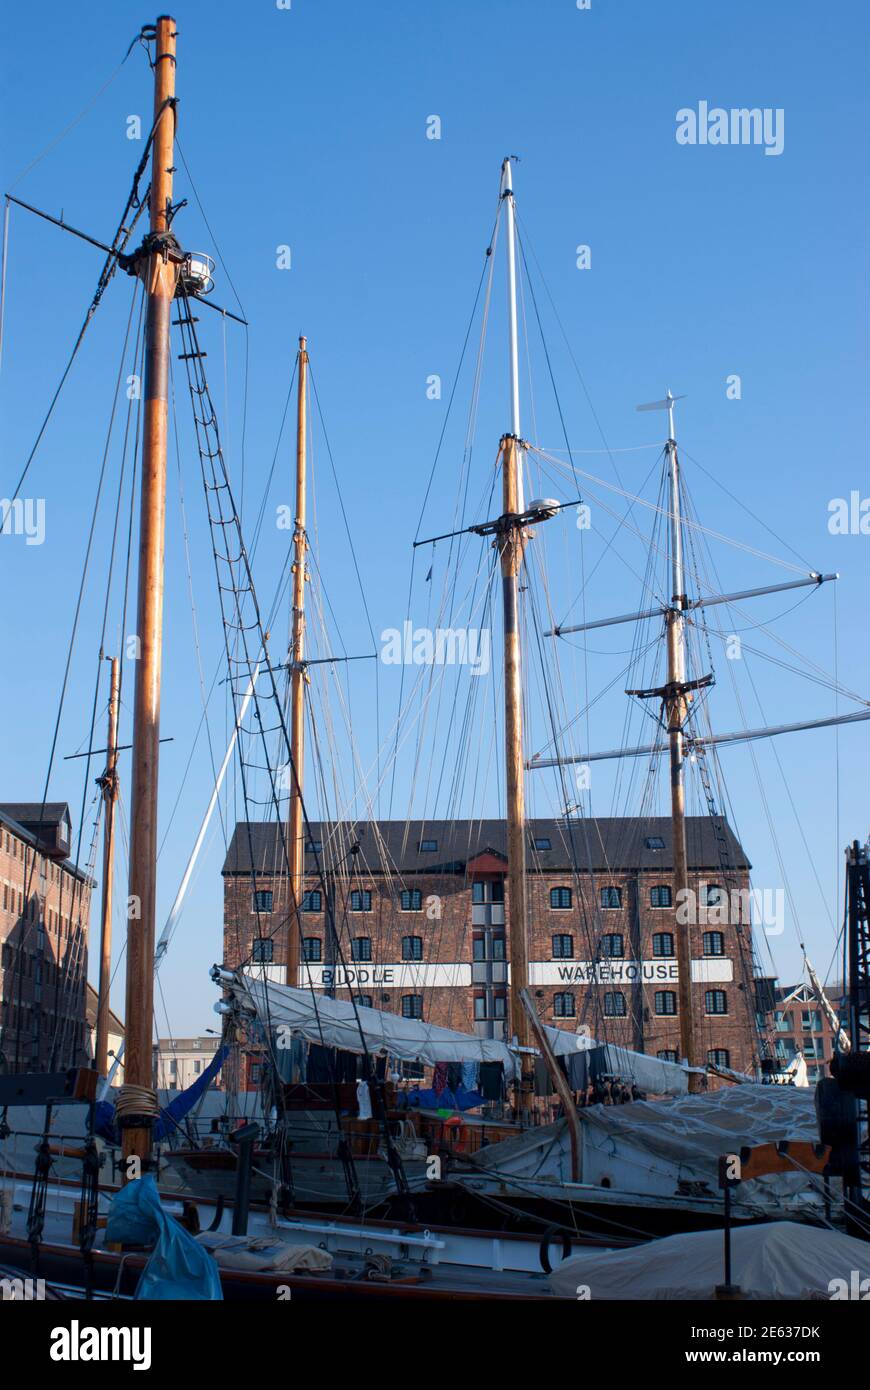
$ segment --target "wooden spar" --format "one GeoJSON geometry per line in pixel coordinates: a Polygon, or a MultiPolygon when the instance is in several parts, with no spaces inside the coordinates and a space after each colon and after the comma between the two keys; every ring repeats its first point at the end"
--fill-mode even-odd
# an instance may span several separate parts
{"type": "MultiPolygon", "coordinates": [[[[163,605],[170,316],[179,266],[168,254],[168,247],[151,242],[143,256],[141,268],[147,294],[143,443],[138,574],[137,638],[133,730],[125,1024],[126,1032],[125,1086],[152,1091],[153,990],[156,901],[157,817],[163,605]]],[[[175,119],[175,63],[176,27],[174,19],[161,15],[155,27],[154,114],[156,125],[152,148],[150,231],[152,238],[170,232],[175,119]]],[[[124,1176],[138,1176],[139,1165],[126,1162],[138,1157],[144,1170],[151,1156],[151,1130],[148,1120],[156,1109],[155,1102],[143,1097],[141,1111],[131,1110],[132,1123],[123,1128],[124,1176]]]]}
{"type": "Polygon", "coordinates": [[[306,673],[303,665],[305,629],[304,614],[307,540],[306,523],[307,365],[306,337],[299,336],[296,460],[296,494],[294,544],[292,633],[290,655],[291,709],[291,748],[292,764],[289,812],[290,899],[288,919],[287,960],[287,983],[295,987],[299,981],[301,927],[299,913],[303,891],[304,864],[303,787],[305,691],[306,673]]]}
{"type": "MultiPolygon", "coordinates": [[[[673,420],[673,403],[668,393],[669,430],[668,449],[671,493],[671,535],[672,597],[666,620],[667,628],[668,694],[665,701],[669,744],[674,881],[674,890],[680,1043],[681,1058],[688,1067],[699,1066],[692,992],[692,958],[688,906],[689,888],[685,817],[684,746],[683,730],[687,714],[687,698],[685,690],[684,615],[685,596],[683,571],[679,468],[673,420]]],[[[689,1092],[700,1090],[702,1077],[690,1070],[688,1078],[689,1092]]]]}
{"type": "Polygon", "coordinates": [[[554,1054],[545,1030],[541,1024],[527,989],[523,989],[519,997],[553,1081],[555,1089],[563,1105],[568,1126],[571,1151],[571,1180],[578,1183],[582,1181],[582,1139],[578,1114],[571,1090],[554,1054]]]}
{"type": "MultiPolygon", "coordinates": [[[[519,580],[527,534],[517,517],[524,511],[520,450],[521,444],[516,281],[515,210],[510,156],[502,164],[501,197],[506,216],[507,268],[511,429],[501,440],[503,491],[502,524],[497,542],[501,561],[503,608],[506,794],[508,874],[507,910],[510,963],[510,1027],[521,1049],[530,1047],[530,1028],[520,993],[528,986],[526,844],[523,741],[521,658],[519,623],[519,580]]],[[[517,1112],[529,1115],[533,1104],[533,1059],[531,1053],[520,1051],[520,1075],[516,1096],[517,1112]]]]}
{"type": "MultiPolygon", "coordinates": [[[[507,906],[511,979],[510,1028],[522,1049],[531,1046],[528,1017],[521,1001],[522,992],[528,984],[526,848],[522,707],[521,659],[518,608],[519,575],[526,538],[520,525],[507,525],[499,539],[502,579],[503,613],[506,788],[508,878],[507,906]]],[[[503,509],[505,517],[515,516],[518,510],[519,444],[512,435],[502,439],[503,509]]],[[[517,1097],[518,1108],[527,1112],[531,1107],[533,1094],[533,1057],[527,1052],[520,1052],[521,1076],[517,1097]]]]}
{"type": "Polygon", "coordinates": [[[101,1078],[108,1075],[108,1049],[111,967],[115,808],[118,797],[117,761],[118,757],[118,721],[120,682],[120,662],[116,656],[110,659],[110,694],[108,712],[107,761],[100,783],[104,805],[103,856],[103,876],[101,900],[101,919],[99,985],[95,1045],[94,1053],[97,1072],[101,1078]]]}

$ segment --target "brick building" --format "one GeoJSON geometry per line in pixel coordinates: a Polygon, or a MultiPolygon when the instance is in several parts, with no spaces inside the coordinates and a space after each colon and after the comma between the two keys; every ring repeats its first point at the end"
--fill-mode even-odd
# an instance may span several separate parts
{"type": "MultiPolygon", "coordinates": [[[[776,1057],[783,1069],[789,1066],[798,1054],[802,1055],[806,1064],[808,1081],[811,1086],[830,1074],[828,1068],[834,1049],[833,1030],[825,1012],[821,1009],[810,987],[804,983],[794,986],[776,988],[773,1024],[776,1057]]],[[[827,993],[833,1008],[845,1019],[842,986],[834,985],[827,993]]]]}
{"type": "MultiPolygon", "coordinates": [[[[305,848],[304,954],[297,983],[369,1005],[484,1036],[503,1037],[507,1028],[509,967],[506,835],[502,820],[314,824],[305,848]],[[339,947],[336,951],[327,928],[327,894],[332,901],[339,947]]],[[[679,1054],[678,977],[670,820],[662,818],[533,821],[528,826],[530,988],[543,1021],[557,1026],[589,1029],[596,1037],[676,1061],[679,1054]]],[[[757,1057],[755,982],[752,969],[748,860],[727,825],[722,840],[712,819],[697,816],[687,821],[693,994],[697,1036],[702,1056],[723,1066],[752,1071],[757,1057]]],[[[274,823],[238,823],[224,865],[224,960],[231,967],[248,964],[285,983],[289,902],[281,835],[274,823]]]]}
{"type": "Polygon", "coordinates": [[[69,860],[73,832],[67,803],[1,803],[0,808],[0,1068],[12,1071],[43,1071],[88,1064],[86,997],[88,935],[92,881],[69,860]]]}

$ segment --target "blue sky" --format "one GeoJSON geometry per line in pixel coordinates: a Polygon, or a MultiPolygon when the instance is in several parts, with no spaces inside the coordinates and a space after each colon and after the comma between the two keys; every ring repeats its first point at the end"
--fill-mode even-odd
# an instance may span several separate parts
{"type": "MultiPolygon", "coordinates": [[[[867,19],[864,5],[647,3],[563,0],[354,4],[295,0],[288,11],[261,0],[247,5],[178,3],[180,141],[217,246],[181,167],[175,191],[190,200],[175,224],[186,246],[221,256],[214,299],[233,308],[230,274],[250,323],[244,495],[253,517],[272,460],[298,332],[305,332],[375,634],[406,619],[412,542],[494,214],[501,157],[520,155],[514,179],[525,246],[540,264],[586,386],[581,386],[540,281],[533,280],[572,447],[606,453],[575,456],[583,468],[631,492],[652,467],[663,420],[632,408],[671,389],[688,397],[678,410],[687,484],[706,524],[781,559],[842,573],[836,600],[839,679],[854,692],[870,693],[865,617],[870,537],[828,533],[829,500],[866,493],[866,184],[860,175],[867,128],[867,19]],[[677,145],[675,113],[698,105],[783,109],[785,149],[677,145]],[[718,478],[782,539],[774,539],[707,476],[718,478]],[[442,401],[425,396],[430,374],[445,381],[442,401]],[[276,269],[278,246],[291,246],[292,269],[276,269]],[[591,247],[591,270],[576,269],[579,244],[591,247]],[[441,139],[425,138],[429,116],[441,117],[441,139]],[[742,398],[726,397],[726,378],[737,373],[742,398]]],[[[3,799],[39,799],[132,286],[118,276],[98,314],[32,469],[25,495],[46,500],[46,543],[0,538],[5,657],[0,682],[3,799]]],[[[142,146],[126,138],[127,117],[150,110],[150,72],[137,49],[79,124],[22,178],[22,170],[68,125],[115,69],[145,15],[132,5],[94,4],[88,17],[54,2],[16,12],[3,66],[2,188],[108,240],[142,146]]],[[[739,829],[762,886],[790,883],[800,917],[770,944],[784,978],[799,969],[801,934],[821,971],[830,963],[839,841],[866,835],[866,733],[860,727],[779,741],[795,818],[772,753],[760,750],[757,764],[780,842],[781,866],[749,752],[734,750],[723,763],[739,829]]],[[[27,454],[92,292],[101,261],[97,252],[17,210],[12,215],[0,399],[4,496],[27,454]]],[[[179,801],[161,859],[161,918],[170,904],[207,797],[209,761],[201,741],[183,778],[200,710],[174,461],[170,467],[164,732],[162,817],[179,801]]],[[[161,985],[174,1033],[213,1026],[207,968],[221,951],[220,830],[206,853],[161,985]]],[[[345,651],[372,649],[322,437],[314,431],[319,557],[345,651]]],[[[60,756],[85,746],[105,579],[109,510],[105,497],[59,743],[60,756]]],[[[507,410],[503,266],[497,266],[468,499],[484,499],[507,410]]],[[[230,324],[225,358],[220,320],[203,312],[201,328],[234,480],[241,485],[245,335],[230,324]]],[[[825,590],[791,613],[782,595],[752,611],[804,657],[834,670],[834,598],[825,590]]],[[[211,679],[219,651],[211,558],[189,438],[182,464],[204,667],[211,679]]],[[[461,380],[420,534],[449,530],[454,516],[475,346],[461,380]]],[[[604,557],[586,595],[589,618],[644,604],[636,575],[604,548],[611,524],[594,504],[585,565],[604,557]]],[[[761,707],[776,722],[831,713],[834,694],[764,662],[755,671],[761,707]]],[[[524,433],[550,451],[565,445],[535,329],[529,346],[533,395],[524,383],[524,433]]],[[[571,517],[546,524],[552,591],[565,611],[576,594],[579,564],[571,517]]],[[[724,585],[739,588],[793,577],[757,556],[711,543],[724,585]]],[[[375,664],[347,675],[363,764],[374,758],[375,664]]],[[[589,694],[615,677],[626,642],[619,628],[590,650],[589,694]]],[[[258,586],[271,599],[288,535],[266,526],[257,556],[258,586]]],[[[600,703],[588,733],[598,748],[621,742],[626,700],[600,703]]],[[[81,806],[81,764],[58,761],[50,796],[81,806]]],[[[269,509],[288,499],[293,453],[285,434],[269,509]]],[[[731,729],[740,711],[721,671],[713,722],[731,729]]],[[[399,675],[384,667],[377,674],[383,725],[395,712],[399,675]]],[[[567,707],[576,708],[586,687],[570,653],[561,668],[567,707]]],[[[420,561],[410,616],[424,623],[430,598],[420,561]]],[[[394,815],[410,804],[410,756],[398,769],[394,815]]],[[[611,774],[603,773],[592,803],[606,815],[615,793],[611,774]]],[[[548,741],[530,696],[530,752],[548,741]]],[[[432,726],[432,762],[444,758],[447,719],[432,726]]],[[[529,792],[533,811],[551,812],[554,785],[529,792]]],[[[495,779],[464,812],[497,806],[495,779]]],[[[108,496],[121,458],[117,439],[110,453],[108,496]]],[[[638,541],[623,550],[636,570],[644,563],[638,541]]],[[[746,722],[765,722],[749,699],[746,722]]]]}

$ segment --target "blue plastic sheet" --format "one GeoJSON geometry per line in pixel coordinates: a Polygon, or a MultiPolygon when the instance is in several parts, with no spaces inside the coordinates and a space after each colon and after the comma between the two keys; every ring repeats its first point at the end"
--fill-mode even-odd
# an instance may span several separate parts
{"type": "MultiPolygon", "coordinates": [[[[161,1116],[153,1131],[154,1142],[159,1142],[179,1128],[179,1123],[198,1102],[219,1071],[229,1052],[229,1047],[221,1046],[204,1072],[186,1089],[161,1110],[161,1116]]],[[[95,1110],[95,1133],[105,1141],[116,1145],[120,1144],[120,1135],[115,1123],[115,1107],[113,1102],[104,1100],[97,1103],[95,1110]]]]}
{"type": "Polygon", "coordinates": [[[105,1240],[112,1243],[143,1245],[156,1243],[138,1284],[135,1300],[189,1300],[212,1301],[222,1300],[223,1296],[217,1265],[212,1256],[176,1221],[163,1210],[154,1177],[148,1173],[138,1180],[131,1181],[113,1198],[107,1220],[105,1240]]]}

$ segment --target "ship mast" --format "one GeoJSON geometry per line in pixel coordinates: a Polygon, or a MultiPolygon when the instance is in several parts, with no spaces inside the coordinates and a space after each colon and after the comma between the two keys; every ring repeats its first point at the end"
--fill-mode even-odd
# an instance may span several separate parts
{"type": "MultiPolygon", "coordinates": [[[[524,511],[521,457],[516,285],[515,211],[510,156],[502,164],[502,193],[507,223],[507,257],[511,431],[501,439],[503,494],[503,516],[498,541],[502,573],[507,837],[508,873],[507,911],[509,928],[510,984],[510,1026],[520,1048],[531,1048],[530,1022],[522,1003],[522,993],[528,985],[526,845],[521,662],[518,601],[519,579],[527,537],[521,515],[524,511]]],[[[516,1096],[518,1113],[531,1109],[533,1089],[533,1053],[520,1051],[521,1074],[516,1096]]]]}
{"type": "Polygon", "coordinates": [[[156,898],[157,810],[163,610],[170,318],[180,262],[171,232],[174,151],[176,22],[169,16],[161,16],[155,25],[154,112],[150,206],[150,232],[142,248],[140,270],[147,292],[143,445],[138,572],[137,640],[133,728],[125,1028],[126,1032],[125,1084],[119,1099],[119,1114],[123,1114],[123,1177],[135,1177],[148,1166],[151,1154],[151,1127],[158,1111],[153,1085],[152,1044],[156,898]]]}
{"type": "Polygon", "coordinates": [[[110,694],[108,712],[107,760],[105,770],[99,781],[104,803],[103,876],[102,887],[99,986],[94,1057],[98,1076],[106,1078],[108,1071],[108,1041],[110,1004],[115,810],[118,797],[117,748],[120,683],[120,663],[116,656],[110,659],[110,694]]]}
{"type": "Polygon", "coordinates": [[[299,916],[303,891],[304,846],[303,839],[303,786],[305,690],[304,642],[305,632],[304,614],[307,537],[306,528],[307,354],[305,336],[299,337],[296,460],[296,483],[293,580],[292,635],[289,662],[291,690],[291,785],[289,811],[290,896],[287,948],[287,984],[296,987],[298,983],[301,933],[299,916]]]}
{"type": "MultiPolygon", "coordinates": [[[[666,400],[668,416],[667,454],[671,502],[670,511],[672,596],[666,617],[668,678],[664,703],[668,729],[675,903],[680,1045],[681,1058],[688,1067],[699,1067],[692,995],[692,964],[690,931],[687,910],[689,886],[685,820],[684,737],[683,731],[688,711],[687,687],[685,681],[685,626],[684,611],[687,605],[683,568],[683,547],[679,467],[674,422],[674,398],[668,389],[666,400]]],[[[690,1092],[699,1090],[700,1076],[690,1071],[688,1082],[690,1092]]]]}

